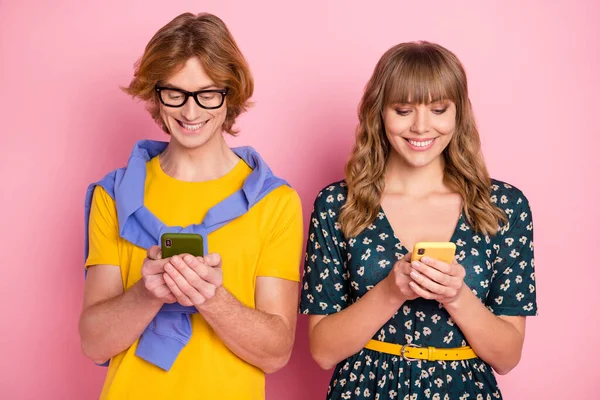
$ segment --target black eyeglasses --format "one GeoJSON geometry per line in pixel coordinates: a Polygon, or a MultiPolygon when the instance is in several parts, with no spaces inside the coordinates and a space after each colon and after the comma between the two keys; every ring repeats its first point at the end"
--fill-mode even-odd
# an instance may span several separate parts
{"type": "Polygon", "coordinates": [[[160,100],[162,104],[168,107],[181,107],[187,102],[189,97],[193,97],[198,106],[204,109],[218,109],[223,105],[225,97],[228,93],[228,89],[218,89],[204,90],[193,92],[189,92],[184,90],[167,87],[162,87],[156,86],[155,90],[158,94],[160,100]]]}

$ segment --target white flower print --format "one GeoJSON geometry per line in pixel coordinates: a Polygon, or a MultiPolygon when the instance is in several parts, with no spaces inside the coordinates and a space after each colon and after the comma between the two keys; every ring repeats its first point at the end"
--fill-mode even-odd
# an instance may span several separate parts
{"type": "Polygon", "coordinates": [[[489,285],[489,280],[486,279],[485,281],[481,281],[480,284],[483,288],[487,288],[489,285]]]}
{"type": "Polygon", "coordinates": [[[382,268],[386,268],[387,266],[391,264],[391,262],[387,260],[380,260],[378,263],[379,267],[382,268]]]}
{"type": "Polygon", "coordinates": [[[479,235],[476,235],[472,237],[473,241],[477,244],[481,241],[481,239],[479,235]]]}
{"type": "Polygon", "coordinates": [[[425,321],[425,313],[421,312],[423,311],[419,311],[415,313],[416,317],[422,322],[425,321]]]}
{"type": "Polygon", "coordinates": [[[393,389],[389,391],[389,398],[391,399],[395,399],[397,395],[397,392],[393,389]]]}
{"type": "Polygon", "coordinates": [[[447,344],[451,343],[452,339],[453,339],[454,333],[455,332],[451,331],[443,338],[443,342],[447,344]]]}
{"type": "Polygon", "coordinates": [[[526,268],[527,266],[527,262],[525,261],[521,261],[519,264],[519,265],[522,270],[526,268]]]}
{"type": "Polygon", "coordinates": [[[521,275],[517,275],[516,279],[515,277],[515,282],[518,284],[522,283],[523,279],[521,275]]]}
{"type": "MultiPolygon", "coordinates": [[[[345,400],[350,399],[351,399],[351,391],[347,391],[342,394],[341,393],[341,398],[345,400]]],[[[342,385],[341,385],[342,387],[344,386],[342,385]]]]}
{"type": "Polygon", "coordinates": [[[321,284],[317,285],[315,288],[317,291],[318,292],[320,293],[322,290],[323,285],[321,284]]]}
{"type": "MultiPolygon", "coordinates": [[[[369,247],[363,254],[361,258],[362,261],[364,261],[368,260],[371,254],[371,250],[369,247]]],[[[367,238],[364,239],[367,240],[367,238]]]]}
{"type": "Polygon", "coordinates": [[[362,266],[358,269],[357,273],[359,276],[363,276],[365,271],[365,270],[364,266],[362,266]]]}
{"type": "Polygon", "coordinates": [[[519,293],[516,294],[516,298],[518,302],[519,300],[519,302],[525,297],[524,294],[519,292],[519,293]]]}
{"type": "Polygon", "coordinates": [[[500,289],[503,291],[507,291],[509,289],[510,285],[510,279],[506,279],[504,283],[500,285],[500,289]]]}
{"type": "Polygon", "coordinates": [[[466,242],[461,239],[458,239],[456,243],[457,246],[462,247],[466,245],[466,242]]]}
{"type": "Polygon", "coordinates": [[[376,249],[377,252],[384,252],[385,250],[385,248],[383,246],[379,245],[378,245],[376,249]]]}
{"type": "Polygon", "coordinates": [[[506,237],[505,242],[509,247],[513,245],[514,241],[514,239],[512,238],[507,238],[506,237]]]}
{"type": "Polygon", "coordinates": [[[442,379],[438,378],[434,380],[434,384],[439,388],[441,388],[443,384],[443,383],[442,379]]]}
{"type": "Polygon", "coordinates": [[[322,310],[324,310],[328,307],[327,303],[323,302],[320,302],[319,305],[320,306],[322,310]]]}
{"type": "Polygon", "coordinates": [[[411,308],[409,306],[405,305],[404,305],[402,309],[403,310],[403,314],[406,316],[408,316],[411,311],[411,308]]]}
{"type": "Polygon", "coordinates": [[[350,373],[350,382],[353,382],[357,380],[357,376],[353,373],[350,373]]]}
{"type": "MultiPolygon", "coordinates": [[[[319,275],[322,280],[324,280],[328,278],[329,274],[329,269],[325,269],[324,271],[319,274],[321,275],[319,275]]],[[[325,261],[323,262],[327,264],[325,261]]]]}
{"type": "Polygon", "coordinates": [[[333,203],[334,201],[334,197],[333,195],[329,195],[328,197],[327,195],[326,202],[329,203],[333,203]]]}
{"type": "Polygon", "coordinates": [[[424,336],[428,336],[431,335],[431,329],[427,327],[424,327],[423,330],[423,334],[424,336]]]}
{"type": "Polygon", "coordinates": [[[501,305],[503,301],[503,296],[499,296],[495,298],[494,301],[499,305],[501,305]]]}
{"type": "Polygon", "coordinates": [[[525,221],[527,218],[528,214],[526,212],[522,212],[520,215],[520,217],[521,221],[525,221]]]}
{"type": "Polygon", "coordinates": [[[389,235],[385,233],[381,233],[379,236],[379,237],[381,241],[385,241],[389,236],[389,235]]]}
{"type": "Polygon", "coordinates": [[[437,323],[441,318],[438,314],[434,314],[431,318],[434,324],[438,324],[437,323]]]}
{"type": "Polygon", "coordinates": [[[474,271],[476,274],[480,274],[483,270],[479,265],[475,265],[477,266],[474,266],[474,271]]]}
{"type": "Polygon", "coordinates": [[[348,241],[348,245],[351,247],[354,247],[355,242],[356,244],[356,240],[357,239],[353,238],[348,241]]]}
{"type": "Polygon", "coordinates": [[[371,393],[368,388],[366,388],[363,393],[363,396],[366,397],[370,397],[371,393]]]}

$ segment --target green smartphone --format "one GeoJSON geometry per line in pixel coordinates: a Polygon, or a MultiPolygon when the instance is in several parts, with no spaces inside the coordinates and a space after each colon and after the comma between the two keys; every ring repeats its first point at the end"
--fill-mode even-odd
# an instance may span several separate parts
{"type": "Polygon", "coordinates": [[[166,233],[161,236],[161,245],[162,257],[166,258],[185,253],[190,254],[194,256],[201,257],[204,255],[203,235],[191,233],[166,233]]]}

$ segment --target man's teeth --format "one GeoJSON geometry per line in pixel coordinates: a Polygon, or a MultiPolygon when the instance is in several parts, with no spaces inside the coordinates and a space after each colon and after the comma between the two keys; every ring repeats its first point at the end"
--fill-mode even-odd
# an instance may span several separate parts
{"type": "Polygon", "coordinates": [[[202,122],[202,123],[194,125],[189,125],[182,122],[180,122],[183,127],[187,130],[195,131],[201,128],[205,125],[207,121],[202,122]]]}
{"type": "Polygon", "coordinates": [[[432,140],[424,141],[420,141],[408,140],[410,144],[411,144],[416,147],[426,147],[430,145],[433,141],[435,139],[430,139],[432,140]]]}

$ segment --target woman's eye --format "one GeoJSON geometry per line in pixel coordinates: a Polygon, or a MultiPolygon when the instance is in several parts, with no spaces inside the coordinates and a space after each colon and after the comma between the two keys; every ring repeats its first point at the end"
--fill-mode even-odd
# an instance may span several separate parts
{"type": "Polygon", "coordinates": [[[402,109],[397,109],[395,110],[397,114],[398,115],[403,116],[407,116],[410,112],[410,110],[402,109]]]}
{"type": "Polygon", "coordinates": [[[442,108],[434,109],[433,112],[438,115],[442,114],[447,111],[448,108],[446,107],[447,108],[442,108]]]}

